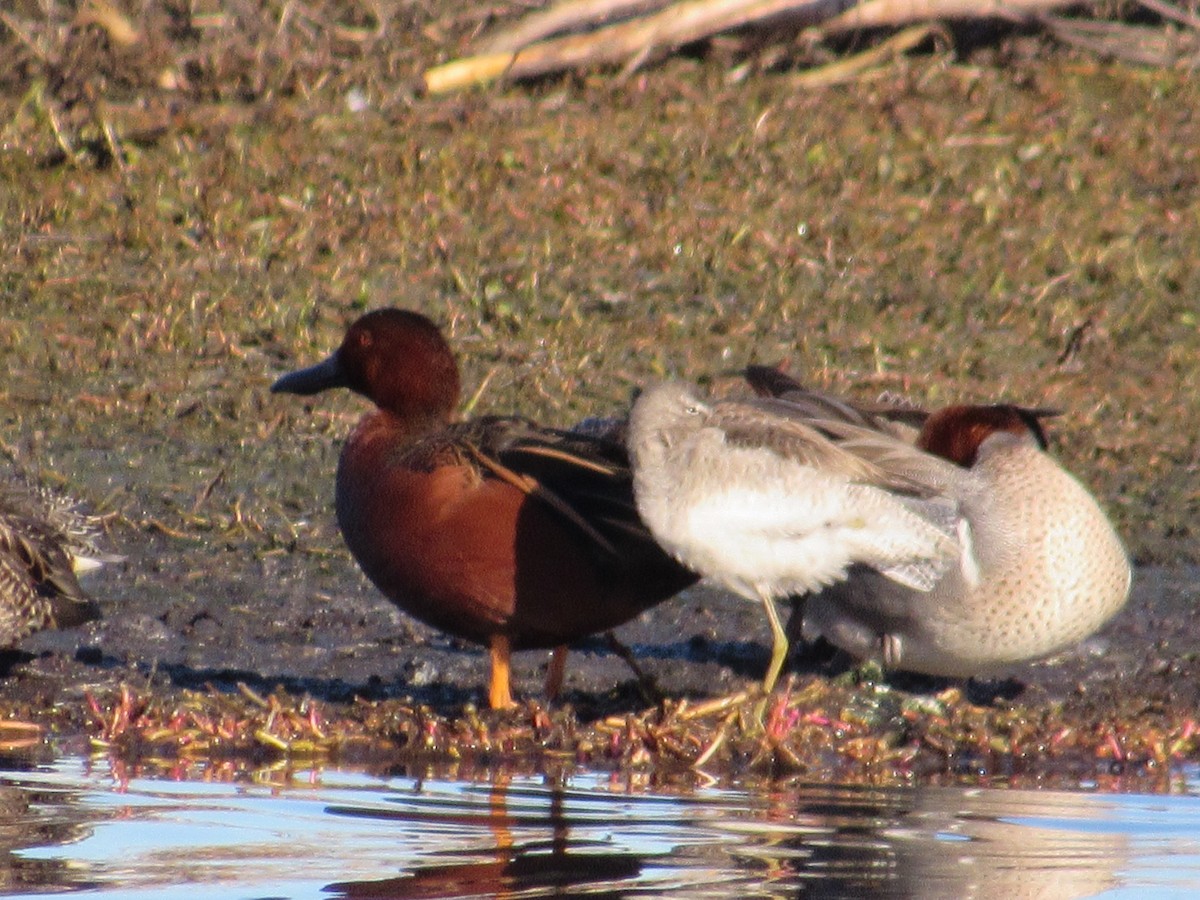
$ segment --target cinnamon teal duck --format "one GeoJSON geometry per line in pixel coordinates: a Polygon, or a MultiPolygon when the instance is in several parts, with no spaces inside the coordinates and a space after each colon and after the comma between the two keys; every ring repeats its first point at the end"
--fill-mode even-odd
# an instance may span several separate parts
{"type": "Polygon", "coordinates": [[[554,648],[547,688],[556,693],[568,643],[615,627],[682,590],[698,578],[661,550],[637,515],[626,451],[621,443],[589,428],[575,433],[541,427],[522,417],[493,415],[455,422],[461,383],[456,359],[436,324],[417,312],[380,308],[352,323],[338,349],[324,362],[280,377],[271,391],[307,395],[338,387],[348,388],[376,404],[357,425],[342,448],[336,476],[336,516],[345,542],[366,575],[388,599],[412,616],[447,633],[488,646],[490,653],[489,703],[493,708],[511,707],[510,656],[513,649],[554,648]]]}

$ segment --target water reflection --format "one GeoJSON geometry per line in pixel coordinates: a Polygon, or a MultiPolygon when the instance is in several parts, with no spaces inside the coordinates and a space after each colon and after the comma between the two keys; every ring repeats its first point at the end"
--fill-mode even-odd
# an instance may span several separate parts
{"type": "Polygon", "coordinates": [[[275,784],[176,782],[139,777],[116,783],[114,768],[68,760],[0,775],[0,894],[89,890],[102,897],[240,896],[366,898],[593,896],[721,897],[738,896],[1026,897],[1137,896],[1150,886],[1200,891],[1200,801],[1191,787],[1187,796],[1109,795],[1079,792],[939,787],[892,789],[815,785],[743,791],[660,785],[653,793],[635,779],[589,773],[519,777],[493,773],[489,782],[466,782],[321,770],[290,774],[275,784]]]}
{"type": "Polygon", "coordinates": [[[732,882],[759,889],[851,897],[871,893],[895,897],[1088,897],[1119,884],[1116,872],[1128,862],[1130,835],[1112,825],[1112,808],[1088,794],[970,789],[877,790],[811,786],[764,795],[727,793],[671,798],[669,822],[649,807],[657,798],[612,796],[622,814],[597,826],[596,794],[580,795],[551,784],[541,791],[515,790],[504,780],[488,789],[485,808],[469,791],[452,802],[394,797],[395,809],[330,808],[333,814],[369,817],[410,828],[419,824],[475,832],[475,846],[426,855],[457,858],[453,864],[419,864],[397,877],[375,882],[341,882],[327,888],[337,896],[383,898],[475,896],[526,896],[546,890],[591,885],[592,891],[617,891],[631,880],[673,897],[723,884],[718,893],[728,894],[732,882]],[[620,824],[627,816],[634,831],[656,822],[670,848],[640,846],[620,824]],[[516,833],[549,831],[547,840],[517,840],[516,833]]]}
{"type": "Polygon", "coordinates": [[[869,891],[876,896],[938,898],[1010,897],[1069,898],[1089,896],[1118,885],[1116,873],[1128,860],[1130,835],[1112,826],[1111,808],[1094,795],[1010,790],[932,788],[892,791],[829,789],[803,792],[778,801],[792,810],[792,823],[812,826],[812,832],[793,836],[765,836],[763,841],[733,853],[769,859],[776,869],[787,873],[776,880],[816,889],[824,896],[860,896],[869,891]]]}
{"type": "Polygon", "coordinates": [[[544,815],[532,808],[517,814],[509,802],[510,778],[501,775],[487,793],[486,808],[478,812],[448,809],[442,804],[429,804],[433,809],[399,811],[330,807],[331,814],[455,825],[488,833],[492,845],[483,851],[437,850],[429,856],[457,858],[457,862],[422,865],[400,877],[376,881],[344,882],[328,885],[326,890],[341,898],[381,898],[445,898],[471,896],[505,897],[550,889],[560,892],[570,887],[605,883],[614,885],[636,879],[642,871],[641,861],[635,854],[610,852],[602,842],[571,841],[569,820],[564,811],[565,792],[557,785],[549,791],[544,815]],[[547,830],[550,839],[519,841],[513,836],[515,828],[547,830]]]}
{"type": "Polygon", "coordinates": [[[1072,898],[1091,896],[1119,885],[1118,872],[1128,864],[1131,853],[1131,832],[1117,825],[1114,807],[1088,795],[1052,792],[953,791],[942,787],[921,796],[896,844],[905,850],[898,856],[900,878],[908,884],[921,887],[922,896],[937,898],[1011,897],[1072,898]]]}
{"type": "Polygon", "coordinates": [[[28,848],[61,846],[80,840],[89,833],[86,813],[79,802],[79,792],[49,787],[16,786],[10,783],[5,771],[19,770],[26,764],[19,758],[0,756],[0,893],[11,894],[26,890],[69,889],[83,890],[96,885],[59,858],[29,858],[19,852],[28,848]]]}

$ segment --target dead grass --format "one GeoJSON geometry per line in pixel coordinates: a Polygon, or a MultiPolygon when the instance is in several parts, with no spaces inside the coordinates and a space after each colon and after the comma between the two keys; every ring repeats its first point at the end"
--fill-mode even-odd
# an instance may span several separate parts
{"type": "Polygon", "coordinates": [[[798,96],[770,75],[731,88],[717,71],[682,60],[669,78],[614,89],[605,83],[389,106],[381,74],[359,83],[369,106],[352,113],[340,88],[327,81],[306,95],[185,101],[151,133],[87,118],[72,130],[25,96],[2,96],[4,241],[9,251],[0,263],[4,340],[14,367],[10,389],[17,429],[44,431],[57,410],[27,405],[48,397],[43,366],[52,359],[61,392],[85,398],[60,425],[73,428],[98,416],[94,442],[117,444],[158,417],[255,448],[232,462],[226,486],[243,491],[261,461],[279,453],[303,455],[314,436],[342,434],[351,403],[332,419],[266,406],[261,387],[274,371],[327,352],[356,312],[380,304],[416,305],[447,325],[463,356],[469,385],[486,384],[476,409],[515,409],[559,421],[614,409],[645,379],[672,373],[703,380],[746,361],[788,359],[816,385],[868,396],[884,389],[907,391],[924,403],[1004,397],[1068,410],[1056,424],[1060,453],[1109,503],[1140,560],[1188,557],[1200,493],[1195,432],[1178,424],[1196,420],[1197,170],[1194,81],[1171,72],[1147,72],[1056,58],[987,65],[900,65],[893,81],[798,96]]]}
{"type": "Polygon", "coordinates": [[[523,770],[562,766],[621,771],[688,772],[727,779],[802,777],[848,783],[893,784],[946,776],[1016,778],[1037,772],[1043,778],[1089,779],[1119,773],[1136,778],[1167,770],[1200,755],[1200,730],[1190,713],[1139,706],[1135,699],[1099,718],[1078,703],[1037,709],[1020,706],[982,707],[970,703],[957,688],[922,698],[873,683],[807,677],[787,684],[764,709],[752,692],[699,702],[673,701],[639,712],[582,724],[569,707],[550,710],[533,701],[507,714],[467,708],[456,717],[396,700],[335,706],[278,692],[263,697],[243,685],[237,695],[211,691],[167,695],[122,687],[117,694],[89,698],[85,709],[70,713],[26,710],[34,722],[5,725],[8,749],[42,737],[34,728],[90,734],[90,752],[107,754],[124,766],[170,767],[196,762],[246,769],[328,765],[493,768],[523,770]]]}

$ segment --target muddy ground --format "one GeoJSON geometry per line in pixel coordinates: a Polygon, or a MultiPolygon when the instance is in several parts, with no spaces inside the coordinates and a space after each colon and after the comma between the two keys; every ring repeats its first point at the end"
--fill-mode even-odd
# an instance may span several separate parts
{"type": "MultiPolygon", "coordinates": [[[[1015,701],[1032,710],[1068,710],[1076,727],[1153,718],[1183,757],[1197,752],[1188,724],[1200,707],[1196,520],[1200,517],[1200,117],[1200,82],[1185,71],[1127,66],[1056,48],[1037,34],[995,33],[895,62],[842,88],[796,90],[786,65],[731,77],[729,50],[699,48],[627,79],[604,71],[435,99],[412,91],[421,69],[466,49],[491,16],[511,21],[519,7],[462,12],[453,4],[408,5],[377,21],[362,6],[329,0],[280,21],[271,4],[230,4],[217,16],[150,2],[129,13],[140,38],[122,45],[111,25],[73,21],[70,6],[17,4],[0,40],[0,338],[8,373],[0,392],[4,450],[109,518],[111,544],[128,558],[89,581],[106,618],[76,631],[32,637],[3,662],[0,701],[22,716],[69,706],[68,722],[87,722],[85,691],[107,704],[122,683],[168,699],[183,689],[237,684],[330,702],[410,696],[450,716],[481,697],[483,653],[425,629],[392,609],[360,577],[332,524],[332,479],[339,443],[364,407],[355,397],[271,397],[266,388],[280,373],[323,357],[362,310],[386,304],[419,308],[444,325],[463,361],[466,411],[519,411],[556,425],[621,409],[633,387],[670,374],[726,391],[730,367],[784,359],[810,384],[863,397],[899,390],[926,404],[1002,398],[1064,410],[1053,426],[1054,449],[1109,509],[1138,566],[1130,608],[1077,653],[1012,672],[1027,686],[1015,701]]],[[[695,589],[619,631],[666,696],[699,700],[752,684],[767,658],[763,615],[744,601],[695,589]]],[[[572,655],[566,696],[583,721],[648,706],[622,661],[597,638],[572,655]]],[[[518,655],[517,690],[536,698],[543,657],[518,655]]],[[[906,691],[945,687],[899,679],[906,691]]]]}
{"type": "MultiPolygon", "coordinates": [[[[157,539],[90,584],[99,597],[119,597],[119,607],[103,621],[66,632],[46,632],[22,642],[23,654],[12,655],[4,692],[14,697],[33,689],[72,698],[85,686],[97,694],[125,684],[147,688],[234,689],[239,681],[264,694],[281,685],[287,692],[343,703],[354,699],[407,699],[449,712],[468,703],[486,705],[487,659],[481,648],[436,632],[396,611],[349,565],[315,579],[303,560],[281,557],[263,565],[256,578],[232,565],[222,573],[188,577],[188,549],[170,548],[157,539]],[[172,599],[163,603],[164,584],[172,599]]],[[[1109,626],[1072,652],[1010,670],[1008,679],[991,679],[972,686],[974,698],[985,703],[989,687],[1028,706],[1060,701],[1125,707],[1130,703],[1200,709],[1200,571],[1193,567],[1139,569],[1130,605],[1109,626]]],[[[760,608],[737,597],[701,585],[652,610],[615,632],[662,695],[703,701],[749,687],[764,672],[771,638],[760,608]]],[[[628,666],[604,639],[583,641],[570,656],[564,698],[585,718],[639,710],[650,704],[628,666]]],[[[539,699],[547,654],[531,650],[515,657],[516,690],[526,698],[539,699]]],[[[791,671],[832,676],[849,671],[847,661],[797,648],[791,671]]],[[[932,693],[957,682],[893,674],[889,682],[907,691],[932,693]]]]}

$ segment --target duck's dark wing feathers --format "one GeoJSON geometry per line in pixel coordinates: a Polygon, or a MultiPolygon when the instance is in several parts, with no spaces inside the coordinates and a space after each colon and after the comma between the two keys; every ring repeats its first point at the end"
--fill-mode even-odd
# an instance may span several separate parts
{"type": "Polygon", "coordinates": [[[748,365],[743,372],[744,379],[760,397],[782,400],[795,405],[800,415],[820,419],[828,419],[896,433],[893,426],[897,425],[918,430],[929,416],[928,412],[903,396],[886,393],[873,402],[856,401],[852,403],[807,387],[777,367],[758,365],[748,365]]]}

